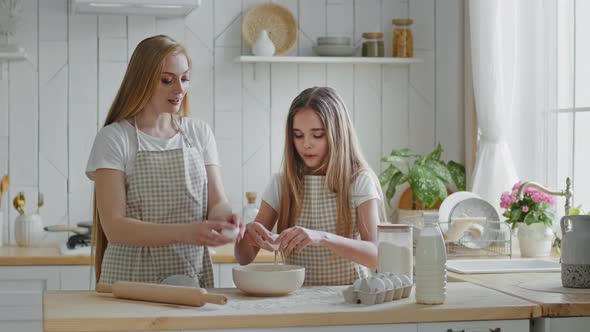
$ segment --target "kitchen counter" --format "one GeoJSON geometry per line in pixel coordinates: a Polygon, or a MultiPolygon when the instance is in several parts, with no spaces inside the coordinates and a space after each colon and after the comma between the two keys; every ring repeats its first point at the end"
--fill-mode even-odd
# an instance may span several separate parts
{"type": "Polygon", "coordinates": [[[0,246],[0,266],[37,266],[60,265],[90,265],[91,261],[90,256],[82,256],[62,255],[58,247],[56,246],[34,247],[4,246],[0,246]]]}
{"type": "Polygon", "coordinates": [[[517,273],[495,274],[476,274],[468,275],[453,273],[448,274],[450,280],[464,281],[479,285],[538,304],[541,309],[541,313],[543,317],[557,317],[590,316],[590,290],[585,290],[565,289],[566,293],[557,292],[561,288],[561,277],[559,272],[552,273],[517,273]]]}
{"type": "MultiPolygon", "coordinates": [[[[39,266],[62,265],[90,265],[91,261],[90,256],[83,256],[63,255],[57,246],[29,247],[7,246],[0,246],[0,266],[39,266]]],[[[233,254],[234,250],[233,245],[220,246],[222,247],[213,248],[211,255],[212,261],[215,264],[237,263],[233,254]]],[[[265,250],[261,250],[254,261],[256,263],[272,263],[274,260],[274,254],[265,250]]]]}
{"type": "Polygon", "coordinates": [[[211,292],[225,294],[229,300],[227,305],[207,304],[201,308],[117,299],[110,294],[101,294],[93,292],[46,292],[43,301],[44,331],[122,331],[212,329],[286,327],[415,323],[460,321],[529,319],[540,316],[541,312],[537,305],[490,289],[469,283],[459,282],[448,284],[446,303],[439,305],[419,305],[414,302],[414,293],[407,299],[369,306],[344,303],[341,293],[345,286],[305,287],[285,297],[248,297],[236,289],[215,289],[211,292]]]}

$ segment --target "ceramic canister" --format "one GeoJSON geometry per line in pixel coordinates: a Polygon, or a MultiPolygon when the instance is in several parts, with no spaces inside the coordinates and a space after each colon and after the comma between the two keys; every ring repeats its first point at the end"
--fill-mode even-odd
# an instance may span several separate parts
{"type": "Polygon", "coordinates": [[[15,223],[15,240],[19,246],[31,246],[39,243],[44,236],[43,223],[41,216],[37,214],[33,214],[29,215],[20,215],[16,218],[15,223]]]}
{"type": "Polygon", "coordinates": [[[561,219],[560,224],[562,232],[561,253],[561,270],[562,286],[572,288],[590,288],[590,258],[587,253],[590,251],[590,215],[573,215],[569,216],[565,216],[561,219]]]}

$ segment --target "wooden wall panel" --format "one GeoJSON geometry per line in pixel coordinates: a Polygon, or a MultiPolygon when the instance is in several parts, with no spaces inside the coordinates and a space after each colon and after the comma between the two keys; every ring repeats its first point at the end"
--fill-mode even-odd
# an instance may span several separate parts
{"type": "Polygon", "coordinates": [[[70,226],[82,221],[88,221],[92,219],[93,200],[93,184],[85,175],[86,166],[97,130],[102,124],[104,119],[98,119],[98,18],[94,16],[69,16],[69,69],[68,102],[69,110],[68,114],[69,132],[68,148],[69,160],[69,181],[68,186],[69,216],[70,226]]]}
{"type": "MultiPolygon", "coordinates": [[[[185,18],[160,18],[140,16],[92,15],[69,16],[67,0],[47,1],[23,1],[23,22],[15,38],[26,49],[28,60],[0,63],[0,173],[10,173],[12,182],[10,197],[24,189],[32,211],[38,190],[45,192],[47,205],[43,211],[47,223],[74,223],[91,219],[93,184],[83,174],[96,133],[100,129],[125,72],[129,58],[139,41],[152,34],[166,34],[184,43],[193,61],[191,84],[191,116],[206,121],[216,133],[226,193],[234,209],[239,212],[245,202],[244,191],[262,192],[272,174],[281,170],[287,112],[293,98],[305,88],[316,85],[333,86],[349,107],[366,158],[378,174],[382,168],[380,158],[394,148],[410,147],[422,152],[430,151],[438,140],[444,144],[448,158],[459,159],[462,149],[460,60],[457,54],[461,37],[457,35],[460,0],[441,9],[434,0],[203,0],[201,7],[185,18]],[[385,33],[386,56],[391,54],[391,18],[413,17],[416,56],[424,59],[425,63],[406,66],[336,64],[235,64],[234,57],[251,52],[241,37],[242,14],[258,3],[277,2],[291,10],[299,25],[299,38],[296,46],[288,55],[312,55],[317,37],[325,35],[349,35],[359,47],[362,32],[381,31],[385,33]]],[[[7,208],[5,231],[13,242],[14,209],[7,208]]],[[[5,198],[3,204],[9,205],[9,199],[5,198]]]]}

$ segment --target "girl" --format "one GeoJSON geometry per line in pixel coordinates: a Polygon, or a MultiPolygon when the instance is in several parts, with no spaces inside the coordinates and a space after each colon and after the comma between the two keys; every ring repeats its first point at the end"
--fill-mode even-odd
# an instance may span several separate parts
{"type": "Polygon", "coordinates": [[[304,266],[306,270],[305,285],[344,285],[353,283],[356,279],[368,275],[368,268],[372,269],[377,267],[377,226],[383,206],[382,194],[377,178],[362,156],[353,126],[344,103],[335,91],[328,87],[314,87],[303,91],[292,103],[288,115],[285,140],[283,173],[274,177],[263,195],[260,210],[254,222],[247,225],[244,238],[235,248],[235,255],[241,265],[249,264],[261,248],[272,251],[271,244],[277,244],[286,257],[286,263],[304,266]],[[280,235],[274,240],[271,231],[277,222],[280,235]]]}
{"type": "Polygon", "coordinates": [[[207,246],[217,246],[233,242],[233,239],[220,234],[224,229],[235,231],[240,225],[240,220],[231,211],[223,190],[218,163],[218,156],[214,136],[206,123],[182,116],[188,114],[188,91],[190,80],[191,61],[186,49],[170,37],[159,35],[141,41],[132,55],[128,68],[103,127],[97,135],[91,152],[86,171],[87,176],[95,182],[95,203],[93,244],[94,248],[96,279],[100,284],[111,284],[117,281],[132,281],[154,283],[167,283],[206,287],[213,287],[212,265],[207,246]]]}

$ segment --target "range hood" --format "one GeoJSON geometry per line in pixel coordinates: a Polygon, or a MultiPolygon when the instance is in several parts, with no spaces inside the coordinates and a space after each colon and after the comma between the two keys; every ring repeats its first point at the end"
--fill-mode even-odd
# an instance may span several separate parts
{"type": "Polygon", "coordinates": [[[202,0],[71,0],[71,4],[72,14],[115,15],[146,15],[160,17],[183,17],[187,15],[193,10],[200,6],[202,0]]]}

